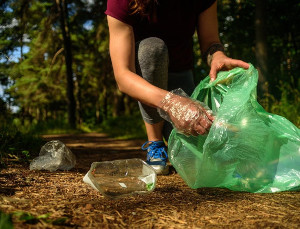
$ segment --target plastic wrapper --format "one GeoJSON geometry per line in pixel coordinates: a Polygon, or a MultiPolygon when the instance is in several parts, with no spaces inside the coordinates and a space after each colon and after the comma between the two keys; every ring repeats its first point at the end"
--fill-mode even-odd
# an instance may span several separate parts
{"type": "Polygon", "coordinates": [[[191,188],[212,187],[226,188],[237,191],[244,191],[258,193],[270,193],[289,190],[300,190],[300,130],[285,118],[277,115],[266,112],[256,99],[256,90],[258,78],[257,70],[251,65],[249,69],[236,68],[230,71],[219,73],[217,79],[211,83],[208,76],[197,87],[191,97],[208,105],[216,115],[215,119],[207,136],[188,137],[175,130],[171,133],[168,144],[169,159],[180,175],[191,188]]]}
{"type": "Polygon", "coordinates": [[[211,119],[213,119],[211,110],[205,104],[200,102],[196,100],[190,99],[187,95],[183,90],[179,88],[169,92],[161,102],[162,108],[158,108],[158,112],[162,118],[170,122],[177,131],[184,134],[188,136],[191,135],[205,134],[211,125],[212,123],[211,119]]]}
{"type": "Polygon", "coordinates": [[[47,170],[51,171],[62,170],[69,170],[73,168],[75,166],[76,162],[76,158],[75,156],[61,141],[57,140],[52,140],[54,141],[47,142],[41,149],[38,157],[34,159],[33,160],[30,164],[30,170],[47,170]]]}
{"type": "Polygon", "coordinates": [[[111,161],[97,162],[93,162],[90,169],[83,179],[84,182],[88,184],[93,188],[98,191],[106,197],[114,199],[137,194],[147,194],[151,192],[155,189],[156,181],[156,173],[154,169],[146,163],[140,159],[135,158],[131,159],[117,160],[111,161]]]}

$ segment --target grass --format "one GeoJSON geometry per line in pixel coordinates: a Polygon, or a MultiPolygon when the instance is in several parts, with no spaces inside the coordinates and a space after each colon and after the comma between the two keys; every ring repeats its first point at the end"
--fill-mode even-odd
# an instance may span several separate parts
{"type": "Polygon", "coordinates": [[[22,120],[19,118],[17,118],[13,120],[13,124],[18,127],[19,130],[23,133],[34,133],[35,135],[52,134],[73,134],[85,132],[90,132],[91,130],[85,125],[80,125],[75,129],[70,126],[67,122],[68,121],[60,119],[56,120],[53,120],[55,119],[44,121],[39,121],[35,120],[32,122],[27,121],[29,120],[22,120]]]}
{"type": "Polygon", "coordinates": [[[2,121],[0,128],[0,169],[6,166],[8,160],[16,162],[23,162],[28,163],[30,158],[38,155],[40,147],[43,143],[43,141],[38,135],[31,133],[23,133],[13,124],[8,121],[5,125],[2,121]]]}
{"type": "Polygon", "coordinates": [[[145,128],[144,123],[140,115],[141,114],[136,113],[138,114],[121,116],[114,118],[110,118],[103,122],[97,130],[99,132],[103,132],[107,133],[110,137],[113,137],[117,139],[142,139],[146,138],[146,132],[145,128]]]}
{"type": "Polygon", "coordinates": [[[14,119],[13,122],[20,130],[23,133],[33,133],[36,135],[59,134],[75,134],[80,133],[99,132],[103,132],[107,134],[111,137],[118,139],[140,139],[146,137],[146,133],[143,121],[139,113],[136,113],[132,115],[124,115],[117,117],[110,117],[105,120],[100,124],[96,125],[85,123],[78,125],[76,129],[71,128],[66,120],[49,120],[42,122],[33,121],[33,123],[19,119],[14,119]]]}
{"type": "Polygon", "coordinates": [[[267,93],[263,99],[259,101],[260,103],[264,108],[267,112],[279,115],[284,117],[290,121],[300,129],[300,92],[298,89],[294,88],[289,84],[285,82],[280,82],[279,86],[278,86],[281,93],[280,99],[276,99],[272,94],[267,93]]]}
{"type": "Polygon", "coordinates": [[[15,228],[13,227],[12,218],[11,214],[6,214],[0,211],[0,229],[11,229],[15,228]]]}

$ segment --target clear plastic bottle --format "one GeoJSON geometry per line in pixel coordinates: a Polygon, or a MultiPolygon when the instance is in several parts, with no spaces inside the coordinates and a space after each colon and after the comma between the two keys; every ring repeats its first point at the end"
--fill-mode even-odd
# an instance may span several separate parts
{"type": "Polygon", "coordinates": [[[52,171],[61,170],[69,170],[73,168],[75,166],[76,162],[76,158],[75,156],[67,146],[62,142],[58,140],[54,140],[47,142],[41,149],[38,157],[34,158],[30,164],[30,170],[48,170],[52,172],[52,171]]]}
{"type": "Polygon", "coordinates": [[[156,173],[154,169],[146,163],[140,159],[135,158],[133,159],[129,159],[109,161],[99,162],[93,162],[90,169],[83,179],[84,182],[89,184],[95,189],[107,197],[114,199],[130,195],[139,194],[147,194],[154,190],[156,183],[156,173]]]}

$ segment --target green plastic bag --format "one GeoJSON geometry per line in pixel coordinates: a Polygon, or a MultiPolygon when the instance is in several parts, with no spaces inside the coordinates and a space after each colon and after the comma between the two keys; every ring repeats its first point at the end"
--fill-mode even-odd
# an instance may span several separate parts
{"type": "Polygon", "coordinates": [[[173,130],[170,136],[168,144],[168,152],[170,161],[180,175],[191,188],[210,187],[219,187],[237,191],[244,191],[258,193],[270,193],[289,190],[300,190],[300,130],[284,117],[268,113],[260,106],[256,99],[256,90],[258,78],[257,70],[251,65],[249,69],[236,68],[230,71],[220,72],[216,80],[211,83],[209,77],[205,78],[197,87],[191,97],[208,105],[216,115],[212,126],[207,136],[186,136],[173,130]]]}

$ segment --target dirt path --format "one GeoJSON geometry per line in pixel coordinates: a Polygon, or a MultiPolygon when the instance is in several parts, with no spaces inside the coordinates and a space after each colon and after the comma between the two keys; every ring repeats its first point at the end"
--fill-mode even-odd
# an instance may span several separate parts
{"type": "Polygon", "coordinates": [[[187,187],[178,174],[173,171],[169,176],[159,176],[156,188],[151,194],[144,196],[135,196],[117,200],[106,199],[100,194],[82,182],[82,178],[88,170],[92,162],[128,158],[138,158],[145,159],[145,153],[139,149],[143,141],[137,140],[126,141],[107,138],[104,134],[83,134],[79,135],[50,135],[44,137],[48,140],[59,139],[67,145],[77,157],[77,164],[75,168],[69,171],[48,172],[44,171],[31,171],[26,167],[15,164],[0,172],[0,210],[9,213],[17,211],[29,212],[35,216],[50,213],[49,220],[67,219],[66,221],[57,226],[42,220],[35,224],[30,224],[18,220],[14,217],[15,228],[300,228],[300,192],[288,192],[272,194],[254,194],[235,192],[219,189],[207,189],[193,190],[187,187]]]}

